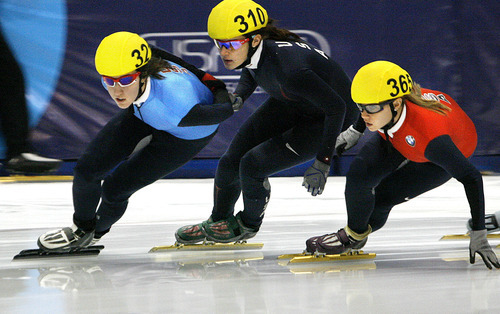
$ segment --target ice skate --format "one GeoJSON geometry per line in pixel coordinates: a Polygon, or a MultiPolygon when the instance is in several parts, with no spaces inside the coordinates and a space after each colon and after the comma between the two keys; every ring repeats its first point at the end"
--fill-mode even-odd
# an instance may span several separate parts
{"type": "MultiPolygon", "coordinates": [[[[485,226],[488,234],[500,231],[500,225],[499,227],[500,217],[500,211],[499,211],[492,214],[486,214],[485,217],[485,226]]],[[[468,231],[472,231],[472,219],[468,219],[467,227],[468,231]]]]}
{"type": "Polygon", "coordinates": [[[242,241],[252,238],[257,234],[258,230],[245,226],[241,219],[241,212],[235,216],[231,216],[227,219],[222,220],[215,222],[203,224],[203,230],[205,233],[207,240],[219,243],[226,243],[242,241]]]}
{"type": "Polygon", "coordinates": [[[258,230],[253,229],[245,226],[241,221],[239,214],[236,217],[232,216],[228,219],[215,222],[211,217],[207,220],[201,223],[193,225],[188,225],[180,228],[176,231],[175,236],[177,241],[174,245],[164,246],[156,246],[149,250],[150,253],[170,250],[187,250],[191,251],[206,250],[244,250],[259,249],[263,247],[263,243],[247,243],[246,240],[255,236],[258,230]]]}
{"type": "MultiPolygon", "coordinates": [[[[312,254],[316,253],[329,254],[327,255],[336,254],[340,254],[350,252],[352,249],[357,250],[361,249],[366,244],[367,240],[367,235],[371,232],[371,228],[361,236],[362,238],[361,240],[357,240],[345,230],[349,227],[341,229],[336,233],[327,234],[322,236],[309,238],[306,242],[306,251],[312,254]]],[[[350,231],[351,234],[355,232],[350,231]]]]}
{"type": "Polygon", "coordinates": [[[178,244],[193,244],[202,242],[206,240],[205,234],[203,230],[203,226],[208,224],[213,223],[212,217],[209,217],[209,219],[198,224],[184,226],[178,229],[175,234],[175,237],[178,244]]]}
{"type": "Polygon", "coordinates": [[[14,157],[7,161],[6,165],[6,169],[10,172],[15,173],[45,173],[55,171],[59,167],[62,162],[62,160],[43,157],[32,153],[23,153],[14,157]]]}
{"type": "Polygon", "coordinates": [[[358,260],[372,259],[376,257],[376,254],[372,253],[366,253],[361,250],[367,242],[367,237],[371,230],[371,226],[364,234],[357,234],[350,230],[348,231],[361,240],[356,240],[346,232],[347,226],[345,229],[341,229],[336,233],[327,234],[325,235],[312,237],[306,241],[306,249],[303,253],[293,254],[283,254],[278,257],[279,260],[289,260],[289,262],[285,262],[286,265],[292,263],[317,262],[343,261],[358,260]]]}
{"type": "MultiPolygon", "coordinates": [[[[500,239],[500,233],[498,233],[500,230],[500,211],[498,211],[493,214],[489,214],[485,215],[485,225],[487,233],[487,239],[500,239]]],[[[467,234],[451,234],[445,235],[439,240],[469,240],[469,233],[472,229],[472,219],[469,219],[466,225],[468,231],[467,234]]]]}
{"type": "Polygon", "coordinates": [[[101,239],[104,234],[100,233],[94,232],[94,234],[93,238],[90,243],[89,243],[87,247],[89,247],[96,246],[96,245],[101,239]]]}
{"type": "Polygon", "coordinates": [[[88,246],[93,242],[94,238],[94,231],[86,232],[75,225],[74,226],[51,231],[48,232],[39,237],[37,243],[40,249],[47,252],[54,252],[59,253],[79,251],[79,250],[88,246]]]}
{"type": "MultiPolygon", "coordinates": [[[[311,238],[306,241],[306,254],[312,254],[316,252],[317,252],[317,241],[327,235],[323,235],[325,236],[316,236],[311,238]]],[[[364,240],[354,242],[351,249],[356,250],[360,250],[364,247],[367,242],[368,238],[362,239],[364,240]]]]}
{"type": "Polygon", "coordinates": [[[39,248],[23,250],[12,259],[16,260],[46,257],[79,256],[98,255],[105,246],[99,245],[95,245],[100,239],[101,235],[95,235],[94,231],[86,232],[74,225],[74,226],[50,231],[40,236],[37,242],[39,248]]]}

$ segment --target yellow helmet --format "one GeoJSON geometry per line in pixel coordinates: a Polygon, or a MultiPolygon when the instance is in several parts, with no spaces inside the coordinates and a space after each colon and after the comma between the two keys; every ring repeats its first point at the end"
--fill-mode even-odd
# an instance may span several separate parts
{"type": "Polygon", "coordinates": [[[97,49],[95,56],[95,64],[97,72],[102,75],[111,76],[120,76],[131,72],[148,63],[151,57],[151,50],[146,41],[137,34],[123,31],[112,34],[104,38],[97,49]]]}
{"type": "Polygon", "coordinates": [[[266,26],[268,22],[268,16],[267,12],[262,6],[251,0],[224,0],[213,8],[209,16],[207,25],[209,36],[213,39],[226,40],[230,39],[253,32],[266,26]]]}
{"type": "Polygon", "coordinates": [[[351,89],[351,96],[354,101],[361,104],[366,104],[379,103],[388,100],[398,98],[411,93],[412,87],[412,80],[409,74],[399,66],[391,62],[385,61],[374,61],[360,68],[353,79],[351,89]]]}

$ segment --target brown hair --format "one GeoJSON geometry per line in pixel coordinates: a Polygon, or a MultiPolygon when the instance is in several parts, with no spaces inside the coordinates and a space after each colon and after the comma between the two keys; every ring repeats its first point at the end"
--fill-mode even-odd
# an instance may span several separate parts
{"type": "Polygon", "coordinates": [[[161,58],[156,56],[152,56],[150,61],[146,64],[138,69],[137,70],[142,73],[140,74],[141,78],[146,78],[149,76],[151,76],[157,79],[163,79],[164,77],[160,72],[166,69],[172,69],[172,67],[169,62],[161,58]]]}
{"type": "Polygon", "coordinates": [[[277,27],[277,21],[273,19],[269,18],[268,24],[264,27],[248,35],[261,34],[263,39],[282,40],[290,40],[298,42],[303,42],[300,36],[286,29],[277,27]]]}
{"type": "Polygon", "coordinates": [[[437,100],[431,99],[427,99],[423,98],[421,90],[421,86],[417,83],[413,82],[413,87],[411,93],[402,97],[417,105],[438,113],[442,115],[447,115],[447,112],[451,111],[451,108],[443,104],[437,100]]]}

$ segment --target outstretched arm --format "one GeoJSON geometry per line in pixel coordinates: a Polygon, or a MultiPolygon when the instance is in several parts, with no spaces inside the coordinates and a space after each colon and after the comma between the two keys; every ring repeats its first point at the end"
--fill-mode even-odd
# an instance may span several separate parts
{"type": "Polygon", "coordinates": [[[481,256],[486,266],[491,269],[492,265],[500,269],[500,264],[495,253],[491,248],[487,240],[485,226],[485,219],[483,183],[481,174],[460,151],[453,142],[449,135],[442,135],[432,140],[428,145],[425,151],[425,156],[430,161],[440,166],[444,169],[464,185],[471,212],[472,220],[472,229],[470,232],[470,243],[469,247],[470,259],[470,263],[474,264],[476,252],[481,256]]]}

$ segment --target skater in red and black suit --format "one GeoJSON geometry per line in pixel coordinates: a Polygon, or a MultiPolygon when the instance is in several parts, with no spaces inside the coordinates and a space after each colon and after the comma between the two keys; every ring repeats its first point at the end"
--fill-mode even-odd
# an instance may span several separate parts
{"type": "MultiPolygon", "coordinates": [[[[480,173],[469,160],[477,145],[477,134],[473,122],[450,96],[442,92],[422,88],[412,80],[409,74],[396,64],[386,61],[376,61],[363,66],[354,77],[351,90],[352,99],[357,102],[367,128],[380,134],[370,139],[363,147],[351,165],[347,175],[345,193],[348,217],[347,226],[334,233],[310,238],[306,241],[307,251],[336,254],[364,247],[369,234],[381,228],[385,223],[391,210],[395,206],[443,184],[453,177],[464,185],[471,212],[470,251],[470,262],[474,264],[476,252],[480,255],[488,268],[500,268],[498,259],[487,241],[485,223],[485,204],[482,178],[480,173]]],[[[362,133],[355,136],[351,133],[345,140],[351,148],[357,141],[362,133]]]]}

